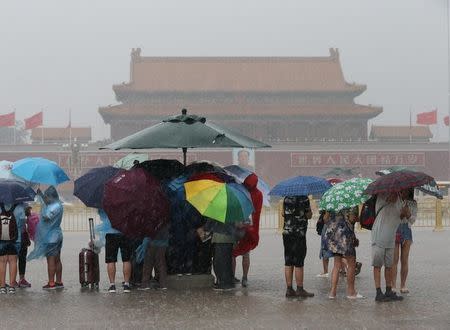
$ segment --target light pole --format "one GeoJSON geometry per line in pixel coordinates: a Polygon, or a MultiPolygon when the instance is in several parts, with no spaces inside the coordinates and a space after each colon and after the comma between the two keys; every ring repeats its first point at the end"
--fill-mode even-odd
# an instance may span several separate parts
{"type": "MultiPolygon", "coordinates": [[[[448,109],[449,121],[450,119],[450,0],[447,0],[446,5],[446,15],[447,43],[447,55],[448,77],[448,84],[447,88],[448,98],[448,109]]],[[[449,133],[448,142],[448,176],[446,181],[450,180],[450,125],[449,123],[448,129],[449,133]]],[[[450,199],[450,194],[449,197],[450,199]]]]}

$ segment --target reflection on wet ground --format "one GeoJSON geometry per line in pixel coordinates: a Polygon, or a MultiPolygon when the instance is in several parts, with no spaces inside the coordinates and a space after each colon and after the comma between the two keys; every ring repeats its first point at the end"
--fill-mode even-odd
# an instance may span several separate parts
{"type": "MultiPolygon", "coordinates": [[[[369,232],[359,233],[361,243],[358,252],[358,258],[363,264],[363,269],[356,282],[358,291],[369,298],[361,301],[349,301],[345,299],[345,286],[342,280],[336,301],[328,300],[329,279],[316,278],[322,267],[318,258],[320,237],[312,230],[308,233],[308,255],[305,268],[305,288],[316,293],[316,297],[305,300],[288,300],[284,298],[283,260],[281,236],[271,231],[262,232],[260,246],[253,254],[248,289],[236,288],[233,292],[218,293],[208,289],[185,291],[135,291],[126,295],[120,290],[115,294],[107,293],[106,268],[102,266],[101,273],[102,282],[99,292],[80,291],[78,280],[78,253],[80,248],[86,244],[86,233],[66,233],[63,252],[64,280],[66,287],[63,291],[43,292],[40,287],[45,283],[46,266],[44,261],[35,261],[28,264],[28,278],[34,287],[18,290],[16,295],[0,296],[1,329],[82,328],[214,328],[218,329],[281,328],[285,329],[298,328],[302,329],[351,328],[450,329],[449,249],[450,231],[434,233],[427,229],[414,231],[414,242],[411,252],[409,287],[411,294],[402,302],[378,304],[374,303],[374,291],[370,263],[369,232]]],[[[240,273],[238,258],[238,278],[240,273]]],[[[120,274],[116,282],[121,281],[120,274]]]]}

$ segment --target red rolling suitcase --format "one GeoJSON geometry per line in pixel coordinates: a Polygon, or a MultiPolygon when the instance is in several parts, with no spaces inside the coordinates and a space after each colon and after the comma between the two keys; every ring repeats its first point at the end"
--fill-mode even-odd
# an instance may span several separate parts
{"type": "MultiPolygon", "coordinates": [[[[94,252],[93,248],[89,247],[90,248],[83,248],[79,255],[79,275],[80,283],[83,288],[88,287],[94,288],[98,288],[99,281],[100,277],[99,270],[99,255],[94,252]]],[[[93,247],[95,237],[94,230],[94,225],[93,218],[89,218],[89,224],[90,238],[91,246],[93,247]]]]}

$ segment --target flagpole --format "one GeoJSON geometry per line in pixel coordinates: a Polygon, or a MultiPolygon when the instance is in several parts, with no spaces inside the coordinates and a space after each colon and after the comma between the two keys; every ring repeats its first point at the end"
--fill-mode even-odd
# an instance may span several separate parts
{"type": "MultiPolygon", "coordinates": [[[[446,14],[447,18],[446,22],[447,36],[447,55],[448,75],[448,109],[449,121],[450,119],[450,0],[447,0],[446,7],[446,14]]],[[[448,175],[447,180],[450,180],[450,125],[449,123],[448,129],[449,133],[448,142],[448,175]]]]}
{"type": "Polygon", "coordinates": [[[69,147],[72,143],[72,138],[71,123],[71,110],[69,107],[69,147]]]}
{"type": "Polygon", "coordinates": [[[409,110],[410,114],[410,116],[409,120],[410,119],[409,131],[409,135],[410,145],[412,142],[412,113],[411,106],[409,110]]]}

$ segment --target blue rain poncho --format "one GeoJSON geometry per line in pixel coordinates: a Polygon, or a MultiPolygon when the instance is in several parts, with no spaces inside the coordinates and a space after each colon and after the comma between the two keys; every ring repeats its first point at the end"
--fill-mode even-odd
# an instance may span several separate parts
{"type": "Polygon", "coordinates": [[[107,234],[121,234],[121,232],[113,228],[109,219],[106,213],[103,209],[98,209],[98,213],[101,221],[101,224],[100,224],[95,227],[95,232],[99,235],[98,239],[94,242],[94,244],[97,249],[101,249],[101,247],[105,246],[106,238],[105,238],[107,234]]]}
{"type": "Polygon", "coordinates": [[[61,224],[63,216],[63,206],[56,190],[53,186],[50,186],[42,196],[38,195],[39,200],[41,204],[40,222],[38,224],[36,233],[34,250],[30,253],[27,259],[29,260],[36,259],[49,255],[54,255],[60,248],[62,246],[63,236],[61,228],[61,224]]]}

